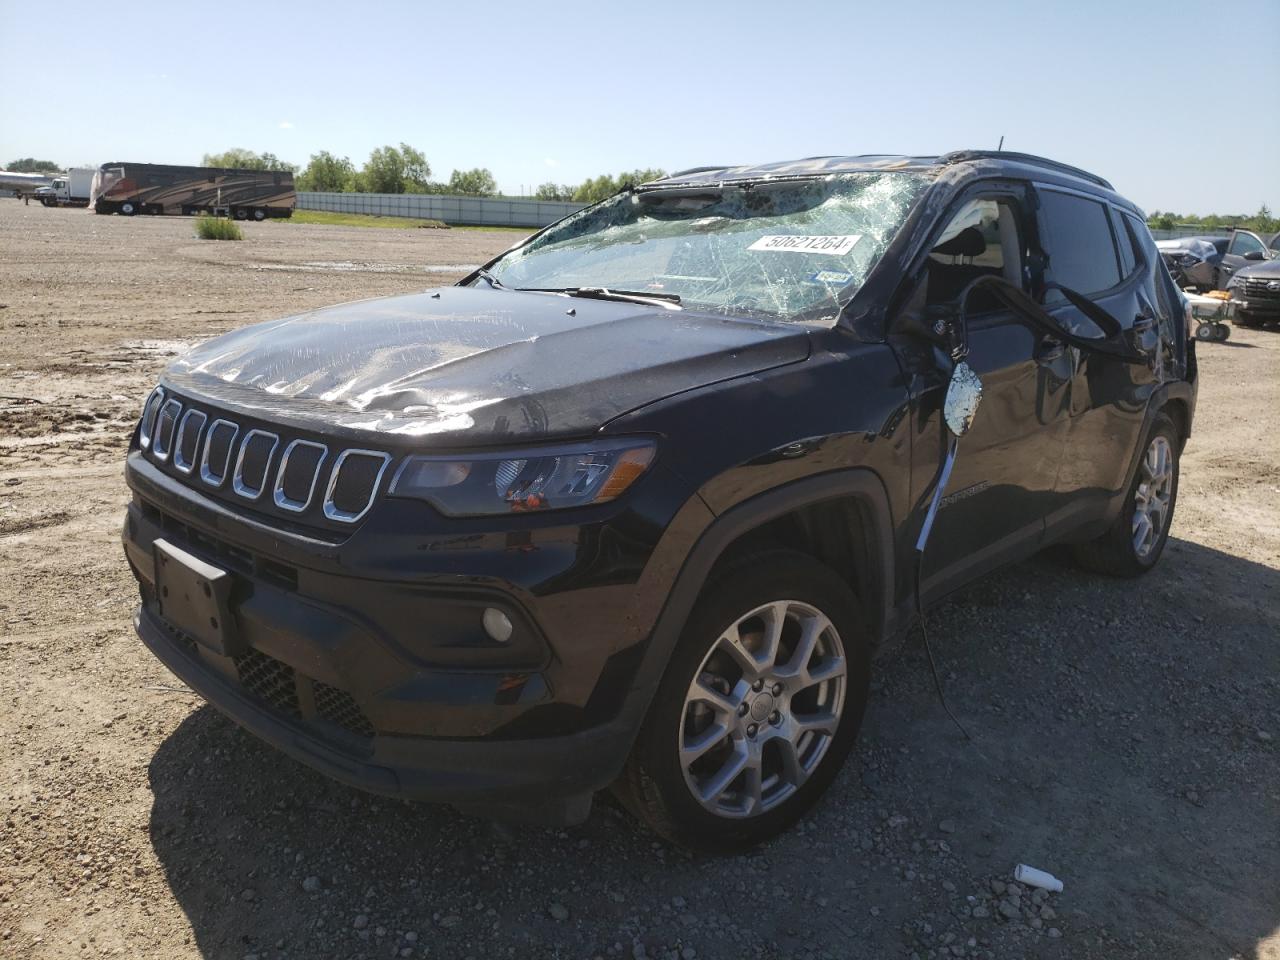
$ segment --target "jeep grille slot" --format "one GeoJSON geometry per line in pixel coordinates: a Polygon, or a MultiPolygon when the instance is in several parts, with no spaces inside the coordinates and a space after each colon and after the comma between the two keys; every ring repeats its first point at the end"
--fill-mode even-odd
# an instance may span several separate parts
{"type": "Polygon", "coordinates": [[[206,414],[196,409],[188,409],[181,419],[173,452],[173,465],[184,474],[190,474],[195,464],[200,436],[208,419],[206,414]]]}
{"type": "Polygon", "coordinates": [[[347,522],[357,522],[371,506],[390,458],[389,454],[367,450],[351,449],[343,451],[336,460],[332,470],[324,502],[324,514],[331,519],[347,522]]]}
{"type": "Polygon", "coordinates": [[[327,455],[327,447],[322,444],[295,438],[285,449],[277,475],[274,491],[274,500],[278,507],[293,512],[302,512],[310,505],[315,489],[320,469],[327,455]]]}
{"type": "Polygon", "coordinates": [[[202,458],[200,476],[205,483],[215,487],[221,486],[226,478],[239,429],[236,424],[224,419],[217,419],[208,429],[202,458]]]}
{"type": "Polygon", "coordinates": [[[233,479],[233,489],[239,495],[248,499],[256,499],[262,494],[267,482],[268,471],[272,457],[279,440],[278,436],[265,430],[254,429],[248,432],[241,443],[233,479]]]}
{"type": "Polygon", "coordinates": [[[157,415],[165,395],[164,390],[157,386],[149,395],[144,405],[140,423],[139,436],[139,445],[144,450],[148,449],[150,445],[157,415]]]}
{"type": "Polygon", "coordinates": [[[168,459],[174,437],[178,416],[182,406],[179,400],[174,398],[166,401],[160,409],[152,445],[152,452],[155,458],[163,462],[168,459]]]}

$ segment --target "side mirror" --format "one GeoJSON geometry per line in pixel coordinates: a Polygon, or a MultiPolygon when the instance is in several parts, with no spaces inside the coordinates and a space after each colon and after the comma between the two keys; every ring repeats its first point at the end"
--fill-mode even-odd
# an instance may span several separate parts
{"type": "Polygon", "coordinates": [[[1265,254],[1259,250],[1254,250],[1244,254],[1244,259],[1251,261],[1261,261],[1265,259],[1265,254]]]}

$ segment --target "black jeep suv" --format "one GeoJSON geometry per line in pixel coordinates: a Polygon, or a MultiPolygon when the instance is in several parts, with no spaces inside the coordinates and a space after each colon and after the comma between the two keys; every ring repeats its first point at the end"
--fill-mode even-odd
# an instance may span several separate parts
{"type": "Polygon", "coordinates": [[[692,846],[730,850],[765,838],[794,821],[831,783],[858,734],[873,655],[913,626],[915,611],[992,569],[1057,542],[1072,542],[1086,565],[1116,575],[1139,575],[1156,564],[1167,539],[1197,388],[1184,307],[1137,209],[1096,175],[1014,153],[967,152],[934,157],[821,158],[760,166],[699,168],[626,190],[533,236],[452,287],[326,309],[221,335],[173,363],[147,401],[128,457],[125,550],[142,592],[135,625],[144,643],[183,680],[246,728],[323,773],[377,793],[447,802],[483,813],[572,822],[587,816],[593,792],[608,786],[658,832],[692,846]],[[982,383],[981,407],[953,418],[952,387],[965,375],[982,383]]]}

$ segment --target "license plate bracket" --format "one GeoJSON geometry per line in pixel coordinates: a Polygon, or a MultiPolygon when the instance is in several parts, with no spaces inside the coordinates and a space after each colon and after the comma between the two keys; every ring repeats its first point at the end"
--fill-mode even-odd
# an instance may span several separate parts
{"type": "Polygon", "coordinates": [[[216,654],[232,657],[244,652],[244,645],[238,633],[230,607],[230,599],[235,580],[230,572],[208,563],[162,538],[154,541],[156,593],[161,618],[216,654]]]}

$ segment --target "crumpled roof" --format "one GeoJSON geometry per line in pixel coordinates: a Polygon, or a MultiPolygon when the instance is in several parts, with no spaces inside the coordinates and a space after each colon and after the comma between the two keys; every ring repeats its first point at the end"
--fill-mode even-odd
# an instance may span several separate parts
{"type": "Polygon", "coordinates": [[[1157,250],[1163,253],[1180,252],[1187,252],[1204,259],[1217,254],[1217,249],[1211,241],[1200,238],[1187,237],[1156,241],[1157,250]]]}
{"type": "Polygon", "coordinates": [[[900,170],[936,172],[944,163],[938,156],[862,155],[819,157],[754,165],[733,165],[700,167],[680,172],[646,185],[666,188],[685,184],[698,185],[713,183],[861,172],[896,171],[900,170]]]}

